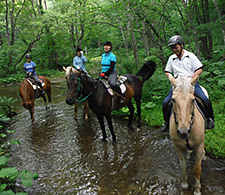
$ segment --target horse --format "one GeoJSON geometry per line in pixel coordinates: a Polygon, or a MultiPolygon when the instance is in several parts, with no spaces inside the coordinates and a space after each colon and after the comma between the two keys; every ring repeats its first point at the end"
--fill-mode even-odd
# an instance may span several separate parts
{"type": "Polygon", "coordinates": [[[172,94],[173,109],[170,120],[169,129],[171,138],[174,144],[175,149],[179,157],[180,166],[182,174],[182,188],[187,190],[188,186],[187,179],[188,181],[187,170],[187,164],[185,156],[191,150],[195,152],[195,160],[193,170],[195,177],[195,188],[194,195],[200,195],[201,193],[200,189],[201,189],[200,179],[201,175],[201,165],[202,161],[205,157],[204,145],[205,129],[204,119],[200,112],[196,103],[196,99],[194,95],[194,86],[198,79],[198,75],[192,78],[182,77],[176,79],[170,74],[169,79],[173,87],[173,96],[172,94]]]}
{"type": "Polygon", "coordinates": [[[75,100],[79,100],[80,98],[87,99],[90,108],[95,114],[100,124],[103,136],[102,140],[105,141],[107,137],[105,129],[104,118],[105,117],[107,121],[110,132],[111,130],[112,140],[113,144],[116,144],[116,136],[113,129],[112,119],[111,114],[112,110],[116,110],[121,108],[127,105],[129,109],[130,113],[127,127],[131,127],[133,119],[134,113],[134,107],[131,100],[134,99],[136,103],[138,119],[138,129],[140,129],[141,111],[141,105],[142,89],[144,82],[152,76],[156,69],[156,65],[154,61],[147,61],[138,72],[137,74],[126,74],[123,76],[127,78],[124,84],[126,88],[124,95],[124,100],[125,101],[121,102],[119,97],[115,99],[115,96],[110,94],[101,81],[101,78],[97,80],[92,78],[86,73],[81,71],[77,71],[74,73],[66,74],[69,78],[68,85],[68,91],[66,101],[66,103],[70,105],[74,103],[75,100]]]}
{"type": "MultiPolygon", "coordinates": [[[[25,78],[21,83],[19,90],[20,97],[21,97],[23,102],[21,105],[29,111],[31,117],[32,123],[33,125],[35,121],[34,114],[34,100],[40,97],[44,98],[46,109],[47,111],[47,104],[45,96],[45,93],[43,96],[42,91],[39,90],[41,89],[34,89],[32,85],[28,79],[30,78],[25,78]]],[[[50,105],[50,111],[51,109],[51,83],[49,79],[47,77],[43,76],[39,76],[40,81],[43,82],[44,82],[43,90],[47,93],[48,101],[50,105]]]]}
{"type": "MultiPolygon", "coordinates": [[[[70,72],[74,72],[77,70],[71,66],[68,66],[66,69],[63,65],[63,70],[65,71],[66,75],[65,77],[68,84],[69,78],[69,76],[68,76],[70,72]]],[[[86,100],[83,101],[84,111],[84,115],[85,119],[88,119],[88,101],[86,100]]],[[[78,102],[73,103],[75,104],[74,109],[74,120],[77,120],[78,102]]]]}

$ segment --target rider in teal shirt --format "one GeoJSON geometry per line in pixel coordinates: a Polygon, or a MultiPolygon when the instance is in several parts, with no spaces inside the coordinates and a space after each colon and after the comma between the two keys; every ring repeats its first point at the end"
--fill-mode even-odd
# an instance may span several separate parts
{"type": "Polygon", "coordinates": [[[107,76],[109,79],[109,83],[113,90],[114,90],[123,97],[124,97],[119,86],[116,85],[117,81],[117,71],[115,70],[116,64],[116,56],[111,52],[112,48],[112,43],[108,41],[107,40],[104,44],[104,49],[105,53],[101,55],[103,56],[102,57],[101,62],[102,68],[100,76],[101,77],[107,76]]]}

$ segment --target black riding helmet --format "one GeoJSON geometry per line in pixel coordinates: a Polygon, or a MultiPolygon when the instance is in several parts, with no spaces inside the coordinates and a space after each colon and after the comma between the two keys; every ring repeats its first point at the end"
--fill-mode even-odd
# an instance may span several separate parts
{"type": "Polygon", "coordinates": [[[32,58],[31,54],[26,54],[25,58],[27,59],[28,58],[32,59],[30,58],[32,58]]]}
{"type": "Polygon", "coordinates": [[[179,35],[175,35],[171,37],[168,42],[168,46],[177,45],[175,44],[180,44],[181,45],[182,43],[184,47],[184,39],[179,35]]]}
{"type": "Polygon", "coordinates": [[[106,41],[103,46],[104,47],[106,45],[110,46],[111,48],[110,50],[112,50],[112,44],[110,41],[106,41]]]}
{"type": "Polygon", "coordinates": [[[77,52],[81,52],[83,50],[81,48],[77,48],[76,51],[77,52]]]}

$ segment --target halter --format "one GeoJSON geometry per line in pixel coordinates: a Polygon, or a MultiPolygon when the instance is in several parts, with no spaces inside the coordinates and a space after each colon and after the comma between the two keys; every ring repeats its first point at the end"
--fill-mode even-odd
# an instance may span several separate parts
{"type": "MultiPolygon", "coordinates": [[[[194,108],[191,116],[190,127],[190,131],[191,129],[193,124],[194,118],[194,108]]],[[[191,149],[188,138],[186,138],[186,147],[189,149],[187,150],[191,150],[191,149]]],[[[178,127],[178,123],[177,119],[176,114],[173,110],[174,120],[175,122],[178,127]]],[[[194,102],[196,105],[196,101],[194,98],[194,102]]]]}

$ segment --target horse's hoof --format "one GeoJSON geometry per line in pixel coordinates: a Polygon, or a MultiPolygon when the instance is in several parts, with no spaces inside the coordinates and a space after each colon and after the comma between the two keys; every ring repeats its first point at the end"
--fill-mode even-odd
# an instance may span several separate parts
{"type": "Polygon", "coordinates": [[[182,189],[188,189],[188,187],[189,187],[187,183],[182,183],[182,189]]]}
{"type": "Polygon", "coordinates": [[[116,141],[113,141],[112,144],[115,145],[116,145],[116,141]]]}
{"type": "Polygon", "coordinates": [[[74,117],[74,120],[77,121],[77,118],[74,117]]]}
{"type": "Polygon", "coordinates": [[[199,191],[194,191],[194,195],[201,195],[201,192],[199,191]]]}
{"type": "Polygon", "coordinates": [[[141,128],[138,127],[136,130],[138,132],[140,132],[141,128]]]}
{"type": "Polygon", "coordinates": [[[104,142],[107,142],[106,138],[102,138],[103,143],[104,142]]]}

